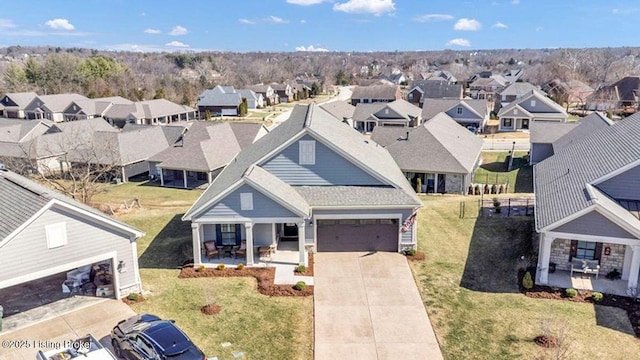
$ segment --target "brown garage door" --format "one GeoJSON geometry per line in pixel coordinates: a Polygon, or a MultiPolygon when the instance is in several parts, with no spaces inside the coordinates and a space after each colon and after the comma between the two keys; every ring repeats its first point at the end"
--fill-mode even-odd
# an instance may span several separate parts
{"type": "Polygon", "coordinates": [[[332,252],[359,251],[398,251],[398,223],[397,219],[349,219],[345,220],[317,220],[317,251],[332,252]]]}

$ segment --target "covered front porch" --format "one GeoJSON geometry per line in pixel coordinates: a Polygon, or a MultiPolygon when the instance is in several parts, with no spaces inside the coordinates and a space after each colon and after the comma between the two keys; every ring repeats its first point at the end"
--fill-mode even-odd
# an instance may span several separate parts
{"type": "Polygon", "coordinates": [[[536,283],[544,285],[590,290],[619,295],[630,296],[638,293],[638,280],[640,273],[640,245],[638,240],[622,238],[548,231],[540,233],[540,241],[536,283]],[[576,268],[576,260],[585,260],[593,264],[597,264],[598,276],[595,275],[593,271],[585,273],[580,268],[576,268]],[[615,279],[611,280],[606,276],[611,275],[616,274],[615,279]],[[571,275],[572,263],[575,270],[571,275]],[[555,272],[549,271],[555,268],[555,272]]]}
{"type": "Polygon", "coordinates": [[[305,246],[305,222],[300,219],[281,219],[271,222],[258,222],[246,221],[240,222],[192,223],[192,227],[194,250],[194,266],[202,265],[214,267],[220,264],[234,266],[241,264],[248,266],[256,266],[273,264],[308,265],[308,258],[305,246]]]}

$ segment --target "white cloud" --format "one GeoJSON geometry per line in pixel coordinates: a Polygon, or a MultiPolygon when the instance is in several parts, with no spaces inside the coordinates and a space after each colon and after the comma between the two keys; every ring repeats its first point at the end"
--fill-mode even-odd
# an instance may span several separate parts
{"type": "Polygon", "coordinates": [[[140,15],[140,16],[145,17],[146,17],[146,13],[144,12],[143,11],[140,15]]]}
{"type": "Polygon", "coordinates": [[[474,19],[472,19],[462,18],[458,20],[454,26],[454,30],[467,31],[477,31],[481,29],[482,27],[481,23],[474,19]]]}
{"type": "Polygon", "coordinates": [[[297,5],[305,6],[309,6],[318,4],[329,1],[330,0],[286,0],[287,3],[297,5]]]}
{"type": "Polygon", "coordinates": [[[636,8],[632,8],[624,9],[615,8],[611,10],[613,14],[622,15],[626,15],[635,13],[639,11],[640,9],[636,8]]]}
{"type": "Polygon", "coordinates": [[[176,36],[186,35],[189,31],[185,28],[179,25],[178,25],[174,27],[173,28],[169,33],[169,35],[176,36]]]}
{"type": "Polygon", "coordinates": [[[18,26],[14,24],[12,20],[8,19],[0,19],[0,28],[14,28],[18,26]]]}
{"type": "Polygon", "coordinates": [[[266,20],[267,22],[271,22],[277,24],[282,24],[287,23],[290,21],[281,18],[279,17],[273,16],[269,16],[266,20]]]}
{"type": "Polygon", "coordinates": [[[165,46],[172,47],[187,48],[190,46],[186,44],[179,41],[172,41],[170,42],[165,44],[165,46]]]}
{"type": "Polygon", "coordinates": [[[393,0],[350,0],[346,2],[334,4],[333,9],[335,11],[339,11],[347,13],[364,14],[371,14],[379,16],[385,13],[393,13],[395,10],[395,4],[393,0]]]}
{"type": "Polygon", "coordinates": [[[46,22],[45,21],[45,25],[52,29],[57,30],[74,30],[75,28],[67,19],[63,19],[57,18],[59,19],[53,19],[46,22]]]}
{"type": "Polygon", "coordinates": [[[310,45],[307,47],[303,46],[299,46],[294,49],[297,51],[318,52],[328,52],[329,50],[325,48],[317,47],[312,46],[314,45],[310,45]]]}
{"type": "Polygon", "coordinates": [[[499,21],[497,22],[493,25],[491,26],[494,28],[505,29],[509,27],[505,24],[499,21]]]}
{"type": "Polygon", "coordinates": [[[446,14],[423,14],[425,15],[420,15],[413,18],[414,21],[421,22],[438,21],[451,20],[454,18],[452,15],[446,14]]]}
{"type": "Polygon", "coordinates": [[[144,30],[144,33],[151,34],[161,34],[161,31],[156,29],[146,28],[148,29],[144,30]]]}
{"type": "Polygon", "coordinates": [[[307,22],[307,21],[303,19],[301,20],[300,21],[301,24],[306,24],[307,22]]]}
{"type": "Polygon", "coordinates": [[[515,5],[519,4],[520,2],[520,0],[512,0],[511,3],[515,5]]]}
{"type": "Polygon", "coordinates": [[[451,40],[446,43],[446,46],[455,46],[468,47],[471,45],[469,41],[469,40],[461,38],[456,38],[451,40]]]}
{"type": "Polygon", "coordinates": [[[237,20],[239,21],[239,22],[244,24],[248,24],[252,25],[256,23],[257,22],[248,19],[242,18],[237,20]]]}

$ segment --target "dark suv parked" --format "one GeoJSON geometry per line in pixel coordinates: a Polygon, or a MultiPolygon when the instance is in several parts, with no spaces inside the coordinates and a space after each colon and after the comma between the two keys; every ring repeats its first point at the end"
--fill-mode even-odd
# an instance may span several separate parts
{"type": "Polygon", "coordinates": [[[128,360],[140,360],[144,359],[163,360],[205,360],[206,358],[202,351],[195,346],[187,336],[174,324],[173,320],[163,320],[154,315],[146,314],[136,316],[120,321],[111,333],[112,345],[117,356],[128,360]]]}

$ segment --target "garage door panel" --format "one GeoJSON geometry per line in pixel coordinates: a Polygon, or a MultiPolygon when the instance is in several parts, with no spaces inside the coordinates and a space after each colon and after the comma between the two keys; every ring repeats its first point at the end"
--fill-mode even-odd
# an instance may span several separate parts
{"type": "Polygon", "coordinates": [[[317,245],[318,251],[332,252],[349,251],[389,251],[396,252],[398,249],[398,225],[395,221],[365,220],[331,220],[323,221],[318,221],[317,238],[317,245]]]}

